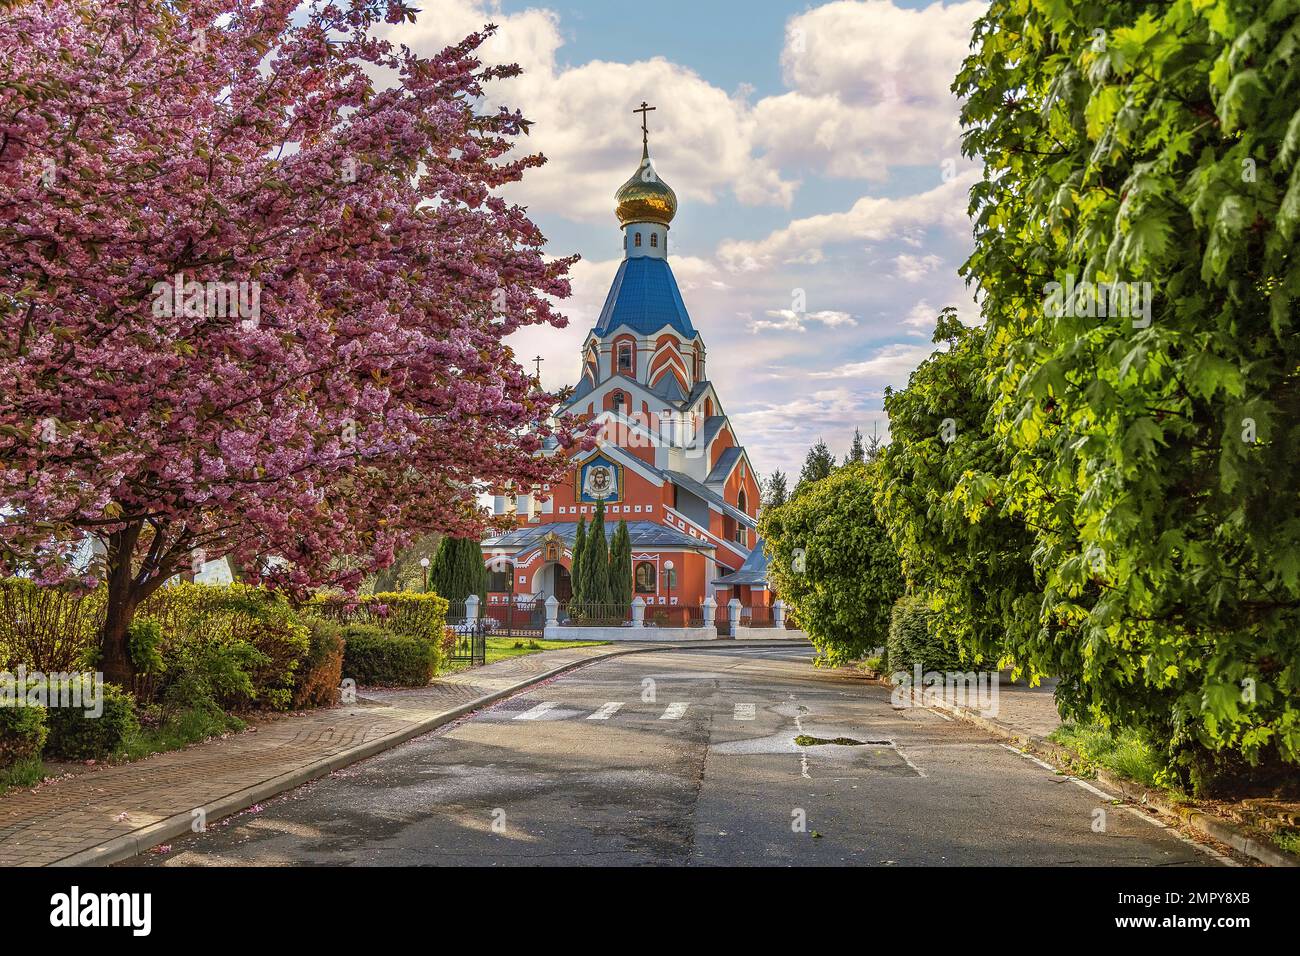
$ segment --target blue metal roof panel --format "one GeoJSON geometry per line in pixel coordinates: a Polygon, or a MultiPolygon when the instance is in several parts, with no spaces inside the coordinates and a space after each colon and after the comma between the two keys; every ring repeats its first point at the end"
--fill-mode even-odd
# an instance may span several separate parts
{"type": "Polygon", "coordinates": [[[673,274],[666,260],[648,257],[636,257],[623,260],[617,272],[595,328],[596,334],[604,334],[624,324],[642,335],[653,334],[667,325],[693,339],[696,334],[673,274]]]}

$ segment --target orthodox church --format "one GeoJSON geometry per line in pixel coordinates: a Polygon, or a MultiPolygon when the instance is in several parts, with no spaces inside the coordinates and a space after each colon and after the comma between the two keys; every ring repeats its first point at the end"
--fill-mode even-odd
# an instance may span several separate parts
{"type": "Polygon", "coordinates": [[[650,605],[699,605],[711,594],[720,606],[734,597],[747,607],[772,603],[765,579],[766,562],[755,529],[760,496],[759,480],[707,374],[705,343],[692,321],[669,264],[669,230],[677,209],[677,195],[656,173],[649,159],[645,103],[641,104],[643,148],[640,167],[617,192],[615,212],[622,231],[623,257],[597,322],[583,341],[581,378],[562,412],[593,420],[601,427],[594,450],[562,449],[555,442],[544,453],[570,455],[570,466],[563,480],[513,497],[497,496],[495,513],[517,515],[517,529],[483,541],[484,558],[490,570],[489,603],[555,596],[563,603],[571,596],[570,560],[579,520],[591,521],[598,502],[604,502],[607,535],[624,519],[631,535],[634,593],[650,605]]]}

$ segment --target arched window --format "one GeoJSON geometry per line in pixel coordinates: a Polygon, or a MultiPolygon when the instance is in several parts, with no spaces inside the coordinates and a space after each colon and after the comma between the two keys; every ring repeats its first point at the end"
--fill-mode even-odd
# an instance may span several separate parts
{"type": "Polygon", "coordinates": [[[617,392],[613,394],[612,403],[612,409],[617,414],[621,414],[625,403],[625,395],[621,392],[617,392]]]}
{"type": "Polygon", "coordinates": [[[747,514],[748,514],[747,497],[745,492],[741,490],[738,496],[737,506],[739,510],[747,514]]]}
{"type": "Polygon", "coordinates": [[[643,561],[636,564],[634,573],[636,592],[640,594],[656,594],[656,583],[657,575],[655,566],[650,562],[643,561]]]}
{"type": "Polygon", "coordinates": [[[657,247],[658,243],[657,241],[658,237],[656,233],[652,233],[650,237],[650,243],[651,247],[657,247]]]}
{"type": "Polygon", "coordinates": [[[640,247],[642,243],[641,240],[641,235],[639,232],[635,234],[634,246],[640,247]]]}
{"type": "Polygon", "coordinates": [[[628,343],[621,343],[618,349],[618,356],[617,363],[619,372],[631,373],[632,369],[632,346],[628,343]]]}

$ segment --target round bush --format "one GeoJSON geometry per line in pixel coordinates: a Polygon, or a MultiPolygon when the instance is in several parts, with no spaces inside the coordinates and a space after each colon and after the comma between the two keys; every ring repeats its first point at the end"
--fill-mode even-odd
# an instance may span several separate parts
{"type": "Polygon", "coordinates": [[[886,653],[889,669],[893,672],[910,671],[919,664],[923,672],[931,671],[940,672],[964,670],[955,642],[946,640],[936,632],[936,616],[930,608],[926,597],[919,595],[901,597],[892,608],[886,653]]]}
{"type": "Polygon", "coordinates": [[[20,761],[39,756],[47,737],[47,721],[45,708],[38,706],[12,706],[0,705],[0,769],[20,761]]]}
{"type": "Polygon", "coordinates": [[[86,708],[75,706],[50,706],[47,711],[49,733],[46,748],[46,754],[72,760],[105,759],[118,751],[128,737],[138,730],[133,696],[113,685],[101,685],[103,710],[99,716],[86,715],[86,708]]]}

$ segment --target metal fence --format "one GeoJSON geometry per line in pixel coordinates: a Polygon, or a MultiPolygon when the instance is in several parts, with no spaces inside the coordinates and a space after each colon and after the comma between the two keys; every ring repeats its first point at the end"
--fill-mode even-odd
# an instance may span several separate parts
{"type": "Polygon", "coordinates": [[[705,620],[704,608],[697,605],[647,605],[645,609],[644,624],[649,627],[684,628],[698,628],[706,626],[709,622],[705,620]]]}
{"type": "Polygon", "coordinates": [[[749,608],[741,608],[739,625],[754,628],[768,628],[776,626],[774,609],[770,606],[757,605],[749,608]]]}
{"type": "Polygon", "coordinates": [[[489,628],[481,613],[471,618],[467,614],[465,601],[449,603],[446,623],[448,638],[445,647],[450,663],[484,664],[486,659],[486,639],[489,628]]]}
{"type": "Polygon", "coordinates": [[[571,601],[560,606],[557,616],[559,624],[563,626],[580,626],[609,627],[630,626],[632,621],[632,613],[630,604],[605,604],[575,601],[571,601]]]}

